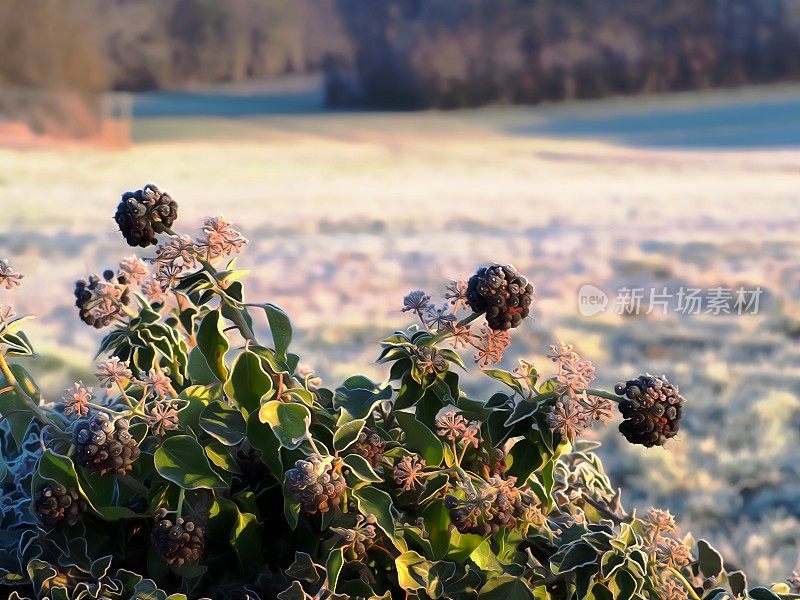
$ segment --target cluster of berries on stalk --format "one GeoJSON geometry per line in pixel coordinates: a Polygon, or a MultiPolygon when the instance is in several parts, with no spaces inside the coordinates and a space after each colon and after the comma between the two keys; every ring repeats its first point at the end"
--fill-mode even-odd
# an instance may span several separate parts
{"type": "Polygon", "coordinates": [[[379,468],[386,444],[386,443],[376,432],[364,426],[357,440],[350,448],[350,452],[362,456],[374,468],[379,468]]]}
{"type": "Polygon", "coordinates": [[[468,305],[476,313],[485,313],[487,323],[492,330],[502,331],[518,327],[529,314],[534,292],[533,285],[511,265],[495,265],[480,268],[468,281],[466,295],[468,305]]]}
{"type": "Polygon", "coordinates": [[[448,510],[452,524],[461,533],[472,533],[480,535],[490,535],[502,529],[514,529],[523,525],[541,522],[540,513],[537,500],[515,486],[516,477],[502,478],[498,476],[492,476],[486,481],[477,486],[472,485],[462,486],[465,491],[465,499],[460,499],[453,495],[446,496],[445,505],[448,510]]]}
{"type": "Polygon", "coordinates": [[[70,526],[74,525],[80,520],[87,509],[87,504],[76,490],[67,488],[59,483],[51,483],[40,487],[34,499],[34,510],[41,523],[47,527],[52,527],[62,524],[70,526]]]}
{"type": "Polygon", "coordinates": [[[167,192],[162,192],[156,185],[148,184],[143,189],[123,194],[114,218],[126,242],[131,246],[147,247],[157,243],[156,234],[166,233],[177,218],[178,205],[167,192]]]}
{"type": "MultiPolygon", "coordinates": [[[[533,286],[512,265],[496,265],[481,267],[468,281],[460,280],[450,282],[444,295],[445,303],[439,306],[431,302],[431,296],[422,290],[412,291],[404,297],[402,311],[415,313],[426,330],[448,340],[454,349],[471,347],[476,350],[475,361],[484,367],[500,362],[504,352],[510,345],[510,330],[519,326],[529,314],[534,292],[533,286]],[[481,327],[479,334],[473,331],[470,324],[480,315],[485,315],[486,325],[481,327]],[[468,308],[473,312],[459,321],[458,312],[468,308]]],[[[447,369],[447,363],[434,347],[422,347],[417,349],[413,357],[416,369],[424,375],[437,375],[447,369]]]]}
{"type": "Polygon", "coordinates": [[[131,471],[140,454],[140,449],[136,440],[130,432],[128,419],[118,418],[113,422],[107,414],[99,412],[86,419],[82,419],[76,423],[73,441],[76,451],[76,461],[82,466],[101,475],[114,474],[123,475],[131,471]]]}
{"type": "Polygon", "coordinates": [[[157,515],[159,519],[151,535],[154,546],[167,564],[177,566],[198,561],[202,555],[205,545],[205,536],[204,529],[198,522],[189,518],[177,517],[174,522],[167,517],[168,511],[162,508],[157,515]]]}
{"type": "Polygon", "coordinates": [[[649,374],[645,374],[615,386],[615,392],[624,398],[619,404],[619,409],[624,419],[618,429],[630,443],[643,445],[647,447],[660,446],[678,433],[685,399],[679,393],[678,387],[668,382],[666,376],[655,377],[649,374]]]}
{"type": "Polygon", "coordinates": [[[339,463],[327,458],[314,454],[305,459],[297,460],[294,467],[286,472],[286,480],[285,487],[286,491],[294,500],[300,504],[304,512],[308,514],[324,513],[340,504],[346,488],[345,480],[339,469],[339,463]]]}
{"type": "Polygon", "coordinates": [[[101,278],[93,273],[86,279],[76,281],[74,294],[76,299],[75,304],[79,311],[80,319],[88,325],[99,329],[107,326],[124,315],[124,307],[130,304],[129,280],[123,273],[116,274],[111,270],[105,270],[101,278]]]}

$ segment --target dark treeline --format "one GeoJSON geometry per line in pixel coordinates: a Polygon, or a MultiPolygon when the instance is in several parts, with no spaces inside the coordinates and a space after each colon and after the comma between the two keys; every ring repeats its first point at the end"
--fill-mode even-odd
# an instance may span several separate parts
{"type": "Polygon", "coordinates": [[[459,0],[336,0],[355,51],[351,61],[329,62],[328,94],[331,104],[361,103],[367,106],[406,109],[429,107],[449,108],[498,102],[522,103],[623,94],[649,93],[800,79],[800,4],[794,0],[459,0]]]}
{"type": "Polygon", "coordinates": [[[75,91],[130,90],[177,88],[193,83],[236,82],[325,70],[329,105],[404,109],[471,106],[495,102],[518,103],[692,89],[800,79],[800,2],[793,0],[158,0],[0,0],[0,86],[71,89],[75,91]]]}
{"type": "Polygon", "coordinates": [[[350,56],[350,49],[331,0],[0,0],[0,84],[37,88],[68,88],[79,91],[134,90],[177,88],[194,83],[235,82],[268,78],[290,73],[319,71],[325,55],[350,56]]]}

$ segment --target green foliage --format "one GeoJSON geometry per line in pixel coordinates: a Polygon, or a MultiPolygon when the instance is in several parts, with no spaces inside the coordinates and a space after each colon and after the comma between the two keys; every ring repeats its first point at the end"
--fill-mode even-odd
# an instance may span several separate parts
{"type": "MultiPolygon", "coordinates": [[[[311,384],[314,379],[297,371],[298,357],[288,352],[293,333],[287,314],[273,304],[245,304],[240,272],[229,262],[219,271],[200,241],[190,251],[197,263],[163,291],[175,299],[149,303],[144,300],[106,335],[99,351],[125,362],[105,365],[109,399],[102,406],[78,389],[67,410],[41,404],[37,386],[21,365],[6,362],[33,354],[17,319],[0,330],[0,410],[6,418],[1,432],[0,477],[25,482],[4,500],[12,517],[0,522],[0,574],[10,596],[61,599],[116,598],[256,598],[307,599],[338,598],[448,600],[615,598],[644,600],[665,597],[722,598],[724,594],[758,599],[779,597],[776,591],[749,587],[743,572],[728,568],[720,554],[701,539],[693,550],[675,535],[670,515],[655,510],[643,518],[626,513],[591,444],[556,420],[562,403],[616,398],[608,392],[566,386],[560,374],[546,379],[528,362],[513,372],[488,367],[483,372],[503,387],[488,398],[470,398],[460,387],[463,358],[446,344],[458,346],[455,332],[481,316],[471,313],[452,327],[432,328],[426,321],[384,338],[378,360],[387,365],[387,382],[379,384],[355,374],[333,390],[311,384]],[[76,492],[89,508],[80,523],[46,528],[34,521],[41,488],[54,483],[76,492]],[[141,452],[132,466],[101,476],[81,466],[75,452],[118,452],[108,438],[112,430],[133,438],[141,452]],[[93,410],[111,414],[107,432],[104,425],[74,427],[74,419],[93,410]],[[264,325],[271,330],[272,347],[260,344],[256,335],[264,325]],[[260,323],[247,312],[250,305],[264,310],[260,323]],[[120,418],[131,423],[115,430],[120,418]]],[[[509,335],[492,331],[485,342],[507,346],[509,335]]]]}

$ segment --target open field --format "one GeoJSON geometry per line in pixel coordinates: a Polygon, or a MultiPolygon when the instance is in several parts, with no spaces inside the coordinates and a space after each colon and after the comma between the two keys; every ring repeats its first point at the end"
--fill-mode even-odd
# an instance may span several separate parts
{"type": "MultiPolygon", "coordinates": [[[[763,580],[781,579],[800,564],[800,463],[797,459],[800,413],[800,140],[789,118],[770,143],[740,144],[722,120],[715,128],[722,150],[699,143],[668,143],[687,136],[676,124],[659,135],[653,110],[690,117],[698,111],[716,112],[714,97],[664,101],[612,101],[579,107],[406,114],[303,114],[136,118],[133,146],[117,151],[70,145],[49,149],[0,149],[0,256],[8,256],[27,279],[13,297],[0,290],[0,303],[13,302],[18,312],[39,314],[30,335],[43,357],[39,370],[49,399],[76,377],[87,377],[98,334],[81,324],[72,306],[72,282],[129,254],[111,219],[120,193],[151,181],[172,193],[182,206],[178,229],[191,233],[205,216],[221,213],[238,224],[252,242],[239,264],[252,270],[249,296],[279,304],[293,316],[300,351],[331,386],[356,370],[380,379],[385,375],[373,364],[379,338],[410,321],[399,311],[403,294],[416,287],[441,293],[446,279],[468,276],[478,264],[493,260],[513,262],[537,284],[535,319],[522,327],[504,363],[511,368],[522,355],[547,368],[543,355],[551,341],[563,338],[596,363],[603,385],[647,371],[670,373],[689,400],[686,431],[665,451],[623,447],[613,426],[598,434],[606,441],[603,455],[615,481],[629,489],[628,504],[670,506],[686,517],[682,525],[714,540],[730,559],[763,580]],[[758,315],[657,314],[623,317],[611,311],[592,317],[580,316],[576,290],[585,283],[610,291],[623,287],[763,288],[758,315]],[[639,111],[637,135],[600,132],[591,123],[615,123],[610,114],[629,119],[639,111]]],[[[747,132],[746,114],[779,115],[778,107],[798,101],[791,88],[735,117],[731,126],[747,132]]],[[[477,372],[470,387],[477,396],[487,388],[477,372]]]]}

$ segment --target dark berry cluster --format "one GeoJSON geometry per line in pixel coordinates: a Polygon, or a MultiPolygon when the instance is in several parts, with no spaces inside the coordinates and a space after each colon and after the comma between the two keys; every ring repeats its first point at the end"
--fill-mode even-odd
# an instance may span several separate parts
{"type": "Polygon", "coordinates": [[[366,427],[361,432],[357,441],[350,448],[351,453],[360,455],[368,461],[373,468],[379,467],[385,449],[386,443],[377,433],[366,427]]]}
{"type": "Polygon", "coordinates": [[[454,496],[448,495],[445,499],[445,505],[449,512],[451,521],[460,533],[472,533],[480,535],[489,535],[503,529],[512,529],[518,526],[526,514],[526,506],[522,495],[518,489],[514,487],[515,477],[504,480],[494,477],[475,497],[464,500],[460,500],[454,496]]]}
{"type": "Polygon", "coordinates": [[[129,431],[129,422],[122,417],[112,422],[106,413],[96,413],[91,417],[77,422],[74,435],[74,442],[76,450],[76,461],[82,466],[101,475],[112,473],[123,475],[131,471],[140,454],[140,450],[136,441],[129,431]]]}
{"type": "Polygon", "coordinates": [[[197,562],[202,555],[205,545],[204,528],[191,519],[177,518],[174,524],[167,516],[166,509],[160,509],[157,516],[159,520],[152,532],[152,540],[155,547],[167,564],[180,566],[186,563],[197,562]]]}
{"type": "Polygon", "coordinates": [[[534,292],[534,286],[511,265],[493,265],[481,268],[468,280],[466,296],[469,307],[476,313],[484,313],[489,327],[495,331],[500,331],[518,327],[529,314],[534,292]]]}
{"type": "Polygon", "coordinates": [[[102,278],[94,274],[89,275],[88,281],[83,279],[76,282],[74,294],[76,299],[75,305],[78,307],[80,319],[89,325],[98,329],[107,326],[115,319],[122,315],[122,305],[129,305],[131,299],[127,279],[123,273],[116,276],[112,270],[105,270],[102,278]]]}
{"type": "Polygon", "coordinates": [[[643,445],[647,447],[660,446],[678,433],[685,399],[679,393],[677,386],[670,384],[665,376],[657,377],[645,374],[624,383],[620,383],[615,386],[615,392],[625,398],[619,404],[619,409],[625,420],[619,425],[619,430],[629,442],[643,445]]]}
{"type": "Polygon", "coordinates": [[[295,467],[286,472],[286,492],[299,503],[307,514],[323,513],[340,504],[346,486],[344,478],[336,466],[329,460],[324,459],[318,455],[313,455],[307,459],[296,460],[295,467]]]}
{"type": "Polygon", "coordinates": [[[178,205],[169,194],[162,192],[153,184],[148,184],[143,189],[124,193],[118,207],[114,218],[127,243],[131,246],[147,247],[156,244],[155,234],[166,232],[177,218],[178,205]]]}
{"type": "Polygon", "coordinates": [[[34,499],[34,506],[36,514],[43,525],[51,527],[64,523],[70,526],[76,524],[82,517],[87,508],[87,503],[82,499],[77,491],[71,489],[69,490],[61,484],[51,483],[40,488],[34,499]]]}

